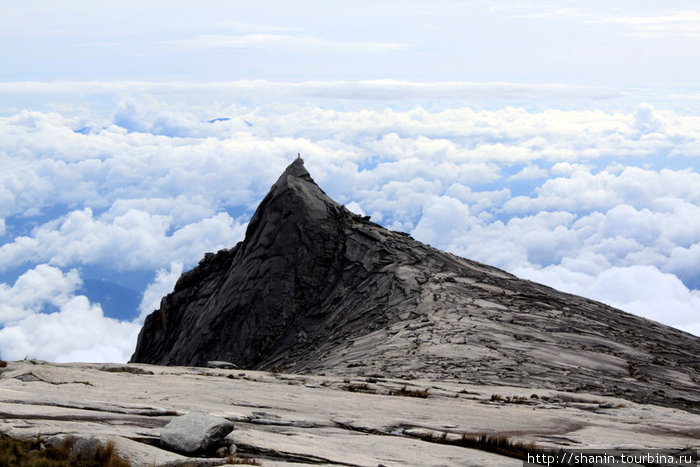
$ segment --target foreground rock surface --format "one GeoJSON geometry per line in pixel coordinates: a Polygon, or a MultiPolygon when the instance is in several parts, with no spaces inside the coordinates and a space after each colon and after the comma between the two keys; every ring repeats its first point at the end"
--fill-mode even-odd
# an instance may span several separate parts
{"type": "Polygon", "coordinates": [[[313,181],[299,158],[280,176],[250,221],[244,241],[229,250],[207,255],[195,269],[183,274],[172,293],[163,299],[159,310],[147,317],[131,361],[154,364],[206,366],[208,361],[225,361],[249,369],[362,376],[425,377],[475,383],[581,391],[700,411],[700,338],[592,301],[520,279],[501,270],[442,252],[397,232],[393,232],[352,213],[328,197],[313,181]]]}
{"type": "Polygon", "coordinates": [[[77,439],[113,441],[118,455],[131,461],[134,466],[224,465],[227,459],[190,457],[162,449],[159,442],[164,427],[173,420],[195,411],[229,420],[237,427],[225,439],[238,447],[237,456],[254,458],[265,466],[309,465],[392,466],[522,466],[522,461],[475,449],[444,445],[419,438],[427,434],[452,437],[482,433],[505,436],[515,442],[533,442],[542,447],[584,448],[667,448],[700,447],[700,415],[686,411],[592,394],[499,385],[478,385],[424,378],[405,380],[391,378],[316,376],[269,373],[259,371],[137,365],[68,364],[19,361],[0,370],[0,432],[21,440],[69,435],[77,439]]]}

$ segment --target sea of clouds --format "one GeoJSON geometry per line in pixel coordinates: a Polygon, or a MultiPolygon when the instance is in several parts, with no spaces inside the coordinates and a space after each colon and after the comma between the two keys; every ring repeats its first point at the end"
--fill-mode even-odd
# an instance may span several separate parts
{"type": "Polygon", "coordinates": [[[242,238],[251,213],[285,167],[301,152],[314,179],[331,197],[388,228],[408,232],[419,240],[457,254],[503,268],[519,276],[608,303],[618,308],[700,335],[700,117],[643,104],[623,110],[572,110],[516,108],[477,109],[464,105],[386,107],[378,104],[362,108],[315,104],[223,105],[208,108],[164,102],[146,94],[119,100],[108,113],[69,108],[37,111],[15,110],[0,116],[0,357],[6,359],[36,358],[58,361],[127,361],[144,318],[173,287],[181,272],[195,266],[205,252],[231,247],[242,238]],[[103,277],[148,274],[139,291],[141,304],[121,317],[105,316],[104,305],[87,297],[82,288],[87,272],[99,268],[103,277]]]}

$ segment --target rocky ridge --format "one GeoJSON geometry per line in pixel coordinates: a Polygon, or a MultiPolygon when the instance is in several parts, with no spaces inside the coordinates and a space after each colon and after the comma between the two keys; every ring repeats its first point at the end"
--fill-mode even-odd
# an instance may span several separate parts
{"type": "Polygon", "coordinates": [[[249,224],[244,241],[229,250],[207,254],[197,267],[183,274],[174,289],[145,321],[132,362],[166,365],[204,365],[211,360],[227,361],[248,369],[388,378],[433,378],[438,380],[591,393],[700,412],[700,360],[700,338],[599,303],[520,279],[502,270],[442,252],[399,232],[393,232],[351,212],[328,197],[312,180],[300,157],[286,169],[259,206],[249,224]]]}

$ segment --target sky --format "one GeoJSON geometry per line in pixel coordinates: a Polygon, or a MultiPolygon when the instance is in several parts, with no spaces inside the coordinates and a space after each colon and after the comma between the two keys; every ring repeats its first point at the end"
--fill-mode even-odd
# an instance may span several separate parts
{"type": "Polygon", "coordinates": [[[700,46],[700,8],[695,1],[335,1],[166,1],[91,2],[26,0],[3,2],[0,26],[0,359],[127,362],[146,314],[156,309],[182,272],[195,266],[205,253],[230,247],[241,240],[254,209],[286,166],[301,152],[314,179],[331,197],[383,225],[450,252],[700,335],[700,46]]]}

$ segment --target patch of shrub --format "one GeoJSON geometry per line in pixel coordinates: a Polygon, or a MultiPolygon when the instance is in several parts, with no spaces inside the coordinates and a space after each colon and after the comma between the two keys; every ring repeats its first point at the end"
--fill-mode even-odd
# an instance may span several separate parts
{"type": "Polygon", "coordinates": [[[424,398],[428,397],[429,388],[422,390],[417,390],[419,389],[414,390],[408,389],[405,384],[400,390],[390,392],[390,395],[394,395],[410,397],[424,398]]]}
{"type": "Polygon", "coordinates": [[[259,461],[253,458],[242,456],[229,456],[225,459],[228,464],[241,465],[249,465],[262,466],[263,464],[259,461]]]}
{"type": "Polygon", "coordinates": [[[372,394],[376,394],[376,390],[365,383],[352,383],[352,384],[347,385],[346,390],[352,392],[358,392],[372,394]]]}
{"type": "Polygon", "coordinates": [[[501,402],[517,404],[525,404],[530,403],[530,399],[526,397],[522,396],[503,396],[499,394],[492,394],[489,400],[496,402],[501,402]]]}
{"type": "Polygon", "coordinates": [[[440,435],[430,433],[426,433],[415,436],[424,441],[452,445],[486,451],[518,459],[526,459],[528,455],[546,454],[548,451],[539,447],[534,443],[526,443],[519,441],[512,441],[507,437],[502,435],[482,434],[464,434],[459,438],[449,438],[445,432],[440,435]]]}
{"type": "Polygon", "coordinates": [[[114,442],[110,442],[97,448],[93,457],[76,456],[72,454],[73,439],[68,438],[58,447],[47,446],[43,447],[40,440],[26,441],[17,440],[0,434],[0,465],[5,466],[30,467],[130,467],[130,463],[118,457],[115,452],[114,442]]]}

